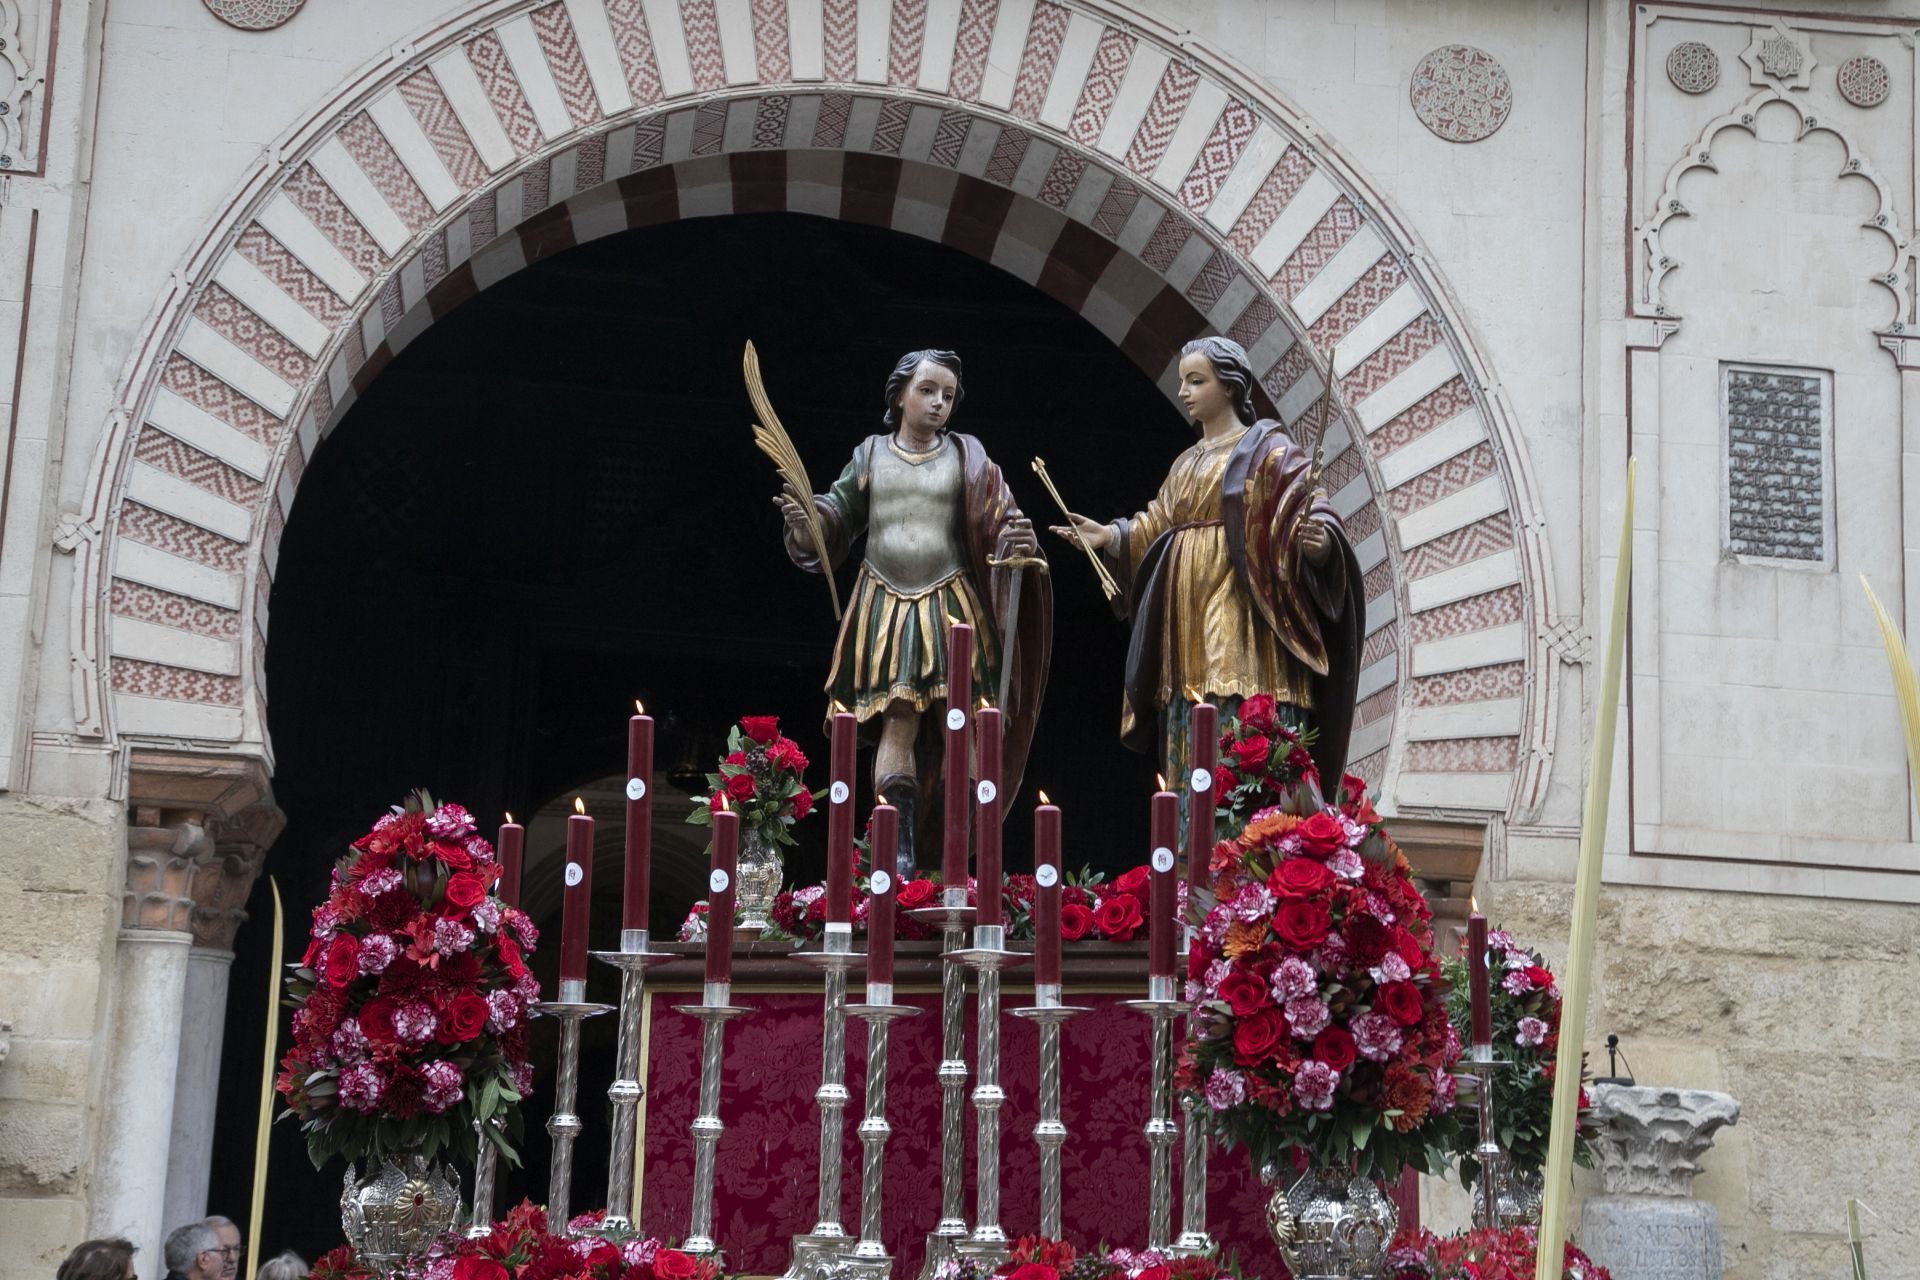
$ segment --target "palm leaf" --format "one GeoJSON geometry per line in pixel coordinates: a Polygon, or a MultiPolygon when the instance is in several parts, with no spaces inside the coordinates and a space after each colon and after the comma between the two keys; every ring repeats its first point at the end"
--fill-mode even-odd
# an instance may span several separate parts
{"type": "Polygon", "coordinates": [[[841,618],[843,612],[823,531],[817,511],[812,504],[813,490],[803,462],[766,395],[754,344],[748,340],[743,357],[743,371],[750,400],[761,421],[751,425],[756,446],[774,462],[781,477],[797,497],[805,516],[806,524],[830,592],[836,621],[841,618]]]}
{"type": "Polygon", "coordinates": [[[1879,628],[1887,656],[1892,681],[1902,721],[1910,767],[1916,779],[1920,779],[1920,684],[1899,631],[1862,574],[1860,579],[1879,628]]]}

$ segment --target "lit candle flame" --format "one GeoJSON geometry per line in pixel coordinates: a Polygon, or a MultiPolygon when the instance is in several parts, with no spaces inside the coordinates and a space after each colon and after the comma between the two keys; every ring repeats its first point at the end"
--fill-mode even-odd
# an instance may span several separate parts
{"type": "Polygon", "coordinates": [[[1164,792],[1168,789],[1165,774],[1156,773],[1157,785],[1157,790],[1164,792]]]}
{"type": "Polygon", "coordinates": [[[1470,895],[1470,909],[1473,914],[1478,914],[1479,910],[1477,900],[1477,895],[1470,895]]]}
{"type": "Polygon", "coordinates": [[[637,715],[645,715],[644,708],[642,701],[636,697],[634,704],[637,715]]]}
{"type": "Polygon", "coordinates": [[[731,812],[731,807],[727,796],[722,792],[719,796],[721,812],[731,812]]]}
{"type": "Polygon", "coordinates": [[[514,824],[514,818],[510,811],[505,812],[505,822],[509,825],[514,824]]]}
{"type": "Polygon", "coordinates": [[[850,709],[836,698],[831,701],[831,714],[843,714],[848,712],[850,709]]]}
{"type": "Polygon", "coordinates": [[[585,815],[586,811],[583,798],[576,796],[575,803],[575,810],[577,814],[585,815]]]}
{"type": "Polygon", "coordinates": [[[1045,791],[1039,789],[1038,794],[1039,802],[1043,805],[1047,805],[1051,803],[1045,791]]]}

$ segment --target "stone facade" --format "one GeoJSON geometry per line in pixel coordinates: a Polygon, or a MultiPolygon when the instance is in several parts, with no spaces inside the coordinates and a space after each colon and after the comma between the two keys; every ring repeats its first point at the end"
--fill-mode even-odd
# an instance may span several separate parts
{"type": "MultiPolygon", "coordinates": [[[[1920,1039],[1897,967],[1919,928],[1911,790],[1883,661],[1854,579],[1866,572],[1912,633],[1920,598],[1900,588],[1920,527],[1920,491],[1901,483],[1920,425],[1913,250],[1917,0],[1780,6],[1377,0],[331,0],[327,5],[158,0],[0,0],[0,304],[0,394],[8,435],[0,519],[0,1019],[14,1025],[0,1089],[0,1280],[41,1273],[92,1230],[134,1230],[150,1278],[160,1222],[192,1202],[206,991],[276,830],[264,668],[278,545],[308,459],[389,360],[455,304],[562,247],[654,221],[783,208],[880,222],[984,258],[1070,305],[1165,387],[1178,342],[1207,327],[1242,338],[1283,417],[1294,422],[1335,378],[1352,412],[1328,442],[1328,481],[1367,570],[1368,634],[1355,755],[1397,813],[1485,825],[1482,895],[1505,926],[1554,953],[1563,938],[1605,597],[1628,451],[1641,459],[1633,629],[1592,1034],[1621,1033],[1640,1078],[1728,1092],[1746,1109],[1697,1186],[1718,1209],[1729,1277],[1837,1274],[1832,1232],[1845,1196],[1892,1205],[1920,1173],[1901,1107],[1920,1039]],[[1754,413],[1752,373],[1819,389],[1819,420],[1754,413]],[[121,1102],[162,1075],[173,1104],[134,1116],[121,1102]]],[[[1875,1276],[1920,1277],[1890,1213],[1871,1260],[1875,1276]]]]}

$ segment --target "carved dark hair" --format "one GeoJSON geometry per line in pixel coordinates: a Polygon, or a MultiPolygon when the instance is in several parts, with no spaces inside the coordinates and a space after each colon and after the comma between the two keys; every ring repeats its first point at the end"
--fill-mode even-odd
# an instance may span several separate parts
{"type": "Polygon", "coordinates": [[[961,359],[955,351],[940,349],[925,349],[911,352],[902,357],[886,381],[883,395],[885,407],[883,422],[890,431],[898,429],[901,419],[901,399],[919,366],[924,362],[929,362],[952,371],[956,381],[954,408],[965,398],[961,359]]]}
{"type": "Polygon", "coordinates": [[[1251,394],[1254,380],[1247,351],[1240,343],[1227,337],[1211,336],[1187,342],[1182,349],[1182,358],[1199,353],[1207,358],[1215,374],[1226,387],[1233,401],[1236,416],[1243,424],[1252,425],[1257,417],[1251,394]]]}

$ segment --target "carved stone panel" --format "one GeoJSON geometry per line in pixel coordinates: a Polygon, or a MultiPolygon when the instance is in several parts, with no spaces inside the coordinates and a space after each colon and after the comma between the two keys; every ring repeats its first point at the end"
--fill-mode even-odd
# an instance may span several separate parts
{"type": "Polygon", "coordinates": [[[1469,45],[1445,45],[1428,53],[1415,68],[1410,85],[1410,100],[1417,117],[1435,135],[1451,142],[1470,143],[1488,138],[1503,125],[1513,106],[1513,88],[1507,72],[1489,53],[1469,45]]]}
{"type": "Polygon", "coordinates": [[[1723,367],[1722,400],[1724,551],[1732,557],[1821,569],[1831,564],[1833,515],[1830,497],[1830,373],[1802,369],[1728,365],[1723,367]]]}
{"type": "Polygon", "coordinates": [[[303,7],[305,0],[204,0],[206,6],[214,15],[230,25],[245,30],[265,30],[277,27],[287,22],[303,7]]]}
{"type": "Polygon", "coordinates": [[[1714,88],[1719,82],[1721,69],[1718,54],[1708,45],[1699,41],[1687,41],[1679,44],[1670,52],[1666,64],[1668,77],[1675,87],[1688,94],[1702,94],[1714,88]]]}

